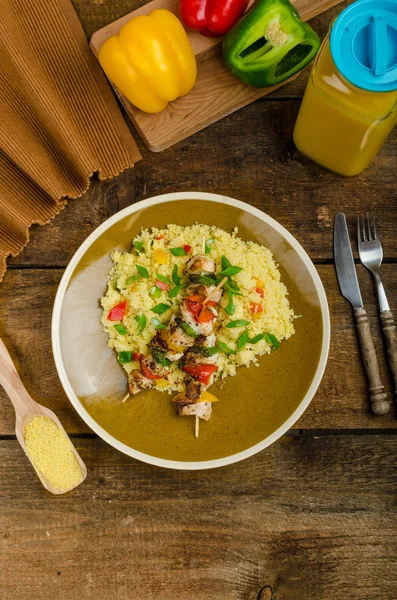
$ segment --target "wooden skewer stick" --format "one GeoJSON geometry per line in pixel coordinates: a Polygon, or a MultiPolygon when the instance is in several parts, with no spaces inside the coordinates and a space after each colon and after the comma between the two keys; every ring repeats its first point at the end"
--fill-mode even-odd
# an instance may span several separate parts
{"type": "Polygon", "coordinates": [[[195,437],[198,438],[199,436],[199,423],[200,419],[198,415],[196,415],[195,420],[195,437]]]}
{"type": "Polygon", "coordinates": [[[228,277],[224,277],[222,280],[215,288],[205,299],[203,303],[203,305],[207,304],[207,303],[213,296],[225,283],[228,279],[228,277]]]}
{"type": "Polygon", "coordinates": [[[123,398],[122,403],[124,403],[129,399],[130,395],[129,393],[123,398]]]}

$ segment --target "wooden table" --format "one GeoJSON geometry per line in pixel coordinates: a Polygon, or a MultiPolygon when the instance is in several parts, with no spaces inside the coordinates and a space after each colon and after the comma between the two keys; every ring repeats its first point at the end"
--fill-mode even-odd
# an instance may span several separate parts
{"type": "MultiPolygon", "coordinates": [[[[86,484],[65,497],[52,497],[44,491],[15,440],[12,408],[0,390],[0,600],[256,600],[329,600],[344,597],[354,600],[394,600],[397,596],[397,436],[396,405],[388,416],[376,418],[369,413],[366,384],[349,307],[339,293],[332,258],[332,228],[335,212],[345,210],[353,233],[355,214],[375,210],[385,253],[384,279],[393,311],[397,314],[396,176],[397,128],[372,166],[356,179],[341,179],[301,157],[292,144],[291,136],[308,72],[289,86],[235,114],[160,155],[151,154],[141,145],[143,161],[114,181],[95,182],[82,199],[71,201],[65,211],[46,227],[33,228],[30,242],[20,257],[9,261],[9,269],[0,288],[0,333],[14,357],[23,380],[34,397],[57,412],[90,470],[86,484]],[[261,208],[285,226],[302,243],[317,266],[328,295],[332,319],[333,338],[329,364],[319,392],[295,429],[268,449],[240,464],[201,473],[168,471],[142,464],[122,455],[93,435],[73,410],[58,381],[51,352],[50,325],[54,296],[64,268],[79,245],[99,224],[125,206],[152,195],[181,190],[203,190],[229,195],[261,208]],[[115,186],[118,200],[106,192],[115,186]]],[[[73,0],[88,35],[137,6],[134,0],[73,0]]],[[[376,342],[384,382],[391,393],[392,387],[380,334],[376,302],[369,274],[359,265],[358,274],[376,342]]],[[[338,10],[332,10],[312,23],[322,36],[338,10]]]]}

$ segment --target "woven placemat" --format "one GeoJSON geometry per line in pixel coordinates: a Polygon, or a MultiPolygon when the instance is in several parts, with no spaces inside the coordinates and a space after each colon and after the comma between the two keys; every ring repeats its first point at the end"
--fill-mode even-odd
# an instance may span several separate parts
{"type": "Polygon", "coordinates": [[[29,227],[34,223],[45,224],[65,206],[67,198],[78,198],[88,188],[92,174],[97,172],[100,179],[114,177],[140,159],[140,153],[124,121],[112,92],[100,67],[90,50],[82,27],[69,0],[2,0],[0,8],[0,282],[5,272],[7,255],[17,256],[29,239],[29,227]]]}

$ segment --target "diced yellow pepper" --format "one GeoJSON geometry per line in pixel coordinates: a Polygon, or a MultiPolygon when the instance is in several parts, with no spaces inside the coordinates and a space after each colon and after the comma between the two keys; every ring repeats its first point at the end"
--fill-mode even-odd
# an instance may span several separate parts
{"type": "Polygon", "coordinates": [[[161,249],[155,249],[153,253],[154,258],[157,263],[162,265],[167,263],[167,255],[165,251],[161,249]]]}
{"type": "Polygon", "coordinates": [[[197,77],[197,66],[193,50],[184,28],[176,16],[166,9],[158,9],[145,16],[137,16],[125,24],[118,34],[107,39],[100,49],[98,59],[107,76],[130,102],[145,112],[154,113],[162,111],[168,103],[188,93],[194,85],[197,77]]]}
{"type": "Polygon", "coordinates": [[[217,397],[207,391],[203,391],[200,396],[200,402],[212,402],[210,403],[218,402],[219,400],[217,397]]]}
{"type": "Polygon", "coordinates": [[[165,379],[160,379],[156,380],[156,386],[161,389],[167,387],[168,383],[169,382],[165,379]]]}

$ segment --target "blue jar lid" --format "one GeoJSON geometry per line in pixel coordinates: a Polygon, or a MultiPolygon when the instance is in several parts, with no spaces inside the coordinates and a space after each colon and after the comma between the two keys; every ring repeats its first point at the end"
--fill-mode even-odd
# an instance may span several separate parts
{"type": "Polygon", "coordinates": [[[370,91],[383,92],[397,90],[397,0],[358,0],[343,11],[336,20],[331,31],[331,53],[337,68],[346,79],[356,86],[370,91]]]}

